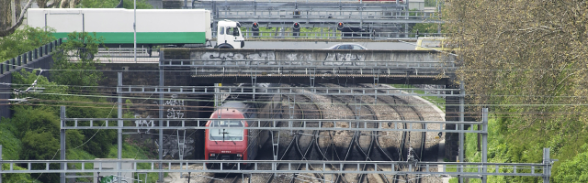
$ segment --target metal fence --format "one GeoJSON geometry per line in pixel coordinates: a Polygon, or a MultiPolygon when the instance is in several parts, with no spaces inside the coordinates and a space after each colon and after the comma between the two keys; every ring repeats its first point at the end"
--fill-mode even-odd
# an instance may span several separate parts
{"type": "MultiPolygon", "coordinates": [[[[243,36],[247,39],[357,39],[376,40],[395,39],[400,38],[407,39],[416,39],[417,35],[416,33],[396,32],[376,32],[378,31],[370,32],[344,32],[336,31],[308,32],[280,31],[253,31],[249,29],[242,32],[243,36]]],[[[418,37],[443,37],[444,34],[440,33],[419,33],[418,37]]],[[[216,37],[216,32],[217,31],[213,32],[213,37],[216,37]]]]}
{"type": "Polygon", "coordinates": [[[39,58],[52,54],[52,52],[56,50],[58,46],[59,46],[63,43],[63,39],[61,38],[59,39],[51,42],[34,49],[34,50],[29,51],[18,56],[8,60],[1,63],[0,64],[0,74],[3,74],[8,73],[14,70],[18,67],[25,65],[39,58]]]}

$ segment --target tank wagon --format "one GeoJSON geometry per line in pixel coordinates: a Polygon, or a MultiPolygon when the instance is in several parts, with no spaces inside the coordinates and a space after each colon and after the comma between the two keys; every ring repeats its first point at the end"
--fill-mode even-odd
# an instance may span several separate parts
{"type": "MultiPolygon", "coordinates": [[[[134,14],[133,10],[117,8],[93,8],[51,9],[32,8],[28,10],[28,25],[32,27],[39,27],[48,30],[52,29],[55,30],[54,36],[57,38],[63,38],[72,32],[91,32],[104,39],[105,45],[115,47],[124,47],[133,46],[134,42],[134,29],[133,31],[134,14]]],[[[187,45],[194,45],[198,47],[204,47],[208,41],[212,41],[211,19],[211,15],[210,11],[201,9],[137,9],[136,14],[137,46],[170,45],[182,46],[187,45]]],[[[231,30],[231,34],[227,34],[217,39],[217,43],[225,43],[231,45],[222,48],[242,48],[244,45],[244,40],[239,29],[240,23],[227,20],[223,20],[218,23],[224,25],[224,29],[231,30]]]]}

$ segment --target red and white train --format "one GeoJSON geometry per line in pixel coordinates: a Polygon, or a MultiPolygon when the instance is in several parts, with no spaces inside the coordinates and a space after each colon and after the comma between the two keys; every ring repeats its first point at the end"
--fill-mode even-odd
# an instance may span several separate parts
{"type": "MultiPolygon", "coordinates": [[[[267,140],[269,136],[266,130],[246,129],[242,127],[254,127],[260,124],[256,122],[246,120],[252,118],[275,118],[280,116],[281,104],[279,101],[279,95],[257,95],[255,100],[251,100],[250,96],[245,99],[241,98],[236,98],[229,97],[223,102],[222,106],[212,113],[210,120],[206,123],[206,127],[221,127],[217,129],[209,129],[205,130],[205,160],[252,160],[257,158],[258,152],[261,147],[267,140]],[[231,120],[223,120],[225,119],[233,119],[231,120]]],[[[209,163],[206,168],[213,169],[219,168],[220,164],[215,164],[209,163]]],[[[223,164],[223,169],[227,168],[231,168],[235,166],[234,164],[223,164]]],[[[246,163],[241,166],[247,166],[246,163]]],[[[261,123],[262,126],[267,124],[261,123]]]]}

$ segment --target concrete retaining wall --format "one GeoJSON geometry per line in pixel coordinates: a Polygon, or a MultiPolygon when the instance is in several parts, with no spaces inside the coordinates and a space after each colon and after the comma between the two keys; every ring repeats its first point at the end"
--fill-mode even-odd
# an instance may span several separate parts
{"type": "MultiPolygon", "coordinates": [[[[53,60],[52,55],[46,55],[36,60],[30,62],[24,66],[16,66],[10,70],[0,75],[0,90],[4,92],[0,92],[0,117],[11,118],[12,116],[8,99],[12,99],[13,88],[11,87],[12,79],[12,74],[20,71],[25,68],[27,71],[31,71],[33,67],[35,69],[41,68],[39,69],[50,69],[53,64],[53,60]]],[[[43,72],[42,75],[50,79],[50,72],[43,72]]]]}

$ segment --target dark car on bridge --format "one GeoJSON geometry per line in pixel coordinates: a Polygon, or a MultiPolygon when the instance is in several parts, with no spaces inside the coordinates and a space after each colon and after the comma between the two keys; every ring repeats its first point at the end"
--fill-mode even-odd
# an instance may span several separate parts
{"type": "Polygon", "coordinates": [[[367,48],[358,44],[352,43],[341,43],[343,44],[338,44],[330,47],[326,49],[341,50],[368,50],[367,48]]]}

